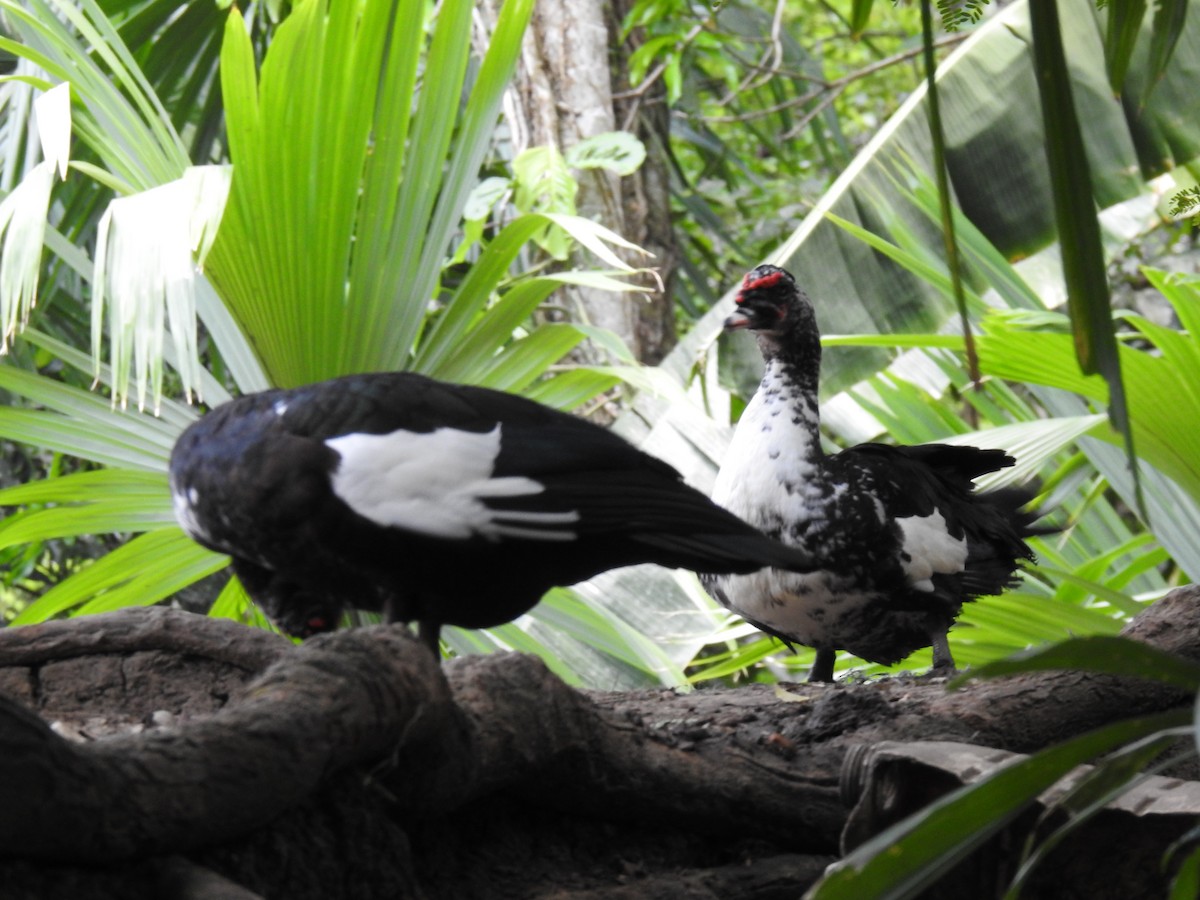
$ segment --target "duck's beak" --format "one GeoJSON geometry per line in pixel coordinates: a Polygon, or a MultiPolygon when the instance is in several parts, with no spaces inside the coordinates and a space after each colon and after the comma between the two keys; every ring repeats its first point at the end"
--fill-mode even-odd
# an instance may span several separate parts
{"type": "Polygon", "coordinates": [[[752,321],[745,311],[739,308],[734,311],[724,322],[724,329],[727,331],[736,331],[748,327],[752,321]]]}

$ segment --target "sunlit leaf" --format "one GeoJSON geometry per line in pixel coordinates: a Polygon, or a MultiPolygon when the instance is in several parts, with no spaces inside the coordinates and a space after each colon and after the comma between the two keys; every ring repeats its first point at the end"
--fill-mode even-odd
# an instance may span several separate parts
{"type": "Polygon", "coordinates": [[[69,84],[64,83],[58,85],[42,94],[33,102],[38,122],[38,135],[44,158],[56,168],[60,179],[66,180],[70,153],[71,115],[69,84]]]}
{"type": "Polygon", "coordinates": [[[144,408],[148,398],[156,411],[162,403],[164,340],[169,332],[184,393],[189,396],[200,389],[201,378],[196,331],[197,260],[202,259],[222,214],[229,181],[228,170],[217,167],[189,168],[179,180],[112,201],[101,220],[97,239],[92,308],[92,350],[98,375],[105,335],[111,349],[115,396],[125,406],[131,381],[135,386],[137,408],[144,408]],[[104,328],[105,312],[108,316],[108,328],[104,328]]]}
{"type": "Polygon", "coordinates": [[[120,605],[148,605],[227,565],[228,558],[200,547],[175,528],[149,532],[135,538],[56,585],[23,610],[13,621],[14,626],[40,622],[94,601],[112,609],[120,605]]]}
{"type": "Polygon", "coordinates": [[[867,26],[874,0],[853,0],[849,22],[851,34],[856,39],[860,37],[867,26]]]}
{"type": "Polygon", "coordinates": [[[616,131],[594,135],[578,142],[568,149],[565,155],[566,161],[572,167],[585,169],[602,168],[623,176],[632,174],[640,167],[646,156],[646,149],[643,143],[633,134],[623,131],[616,131]]]}
{"type": "Polygon", "coordinates": [[[1045,670],[1078,670],[1140,678],[1172,685],[1194,691],[1200,690],[1200,664],[1188,659],[1124,637],[1095,635],[1070,639],[1046,648],[1039,648],[982,666],[956,679],[951,685],[960,686],[967,681],[1045,670]]]}
{"type": "Polygon", "coordinates": [[[0,201],[0,238],[3,242],[0,252],[0,355],[6,351],[15,334],[27,324],[37,298],[44,237],[54,171],[54,162],[47,160],[34,167],[18,186],[0,201]]]}

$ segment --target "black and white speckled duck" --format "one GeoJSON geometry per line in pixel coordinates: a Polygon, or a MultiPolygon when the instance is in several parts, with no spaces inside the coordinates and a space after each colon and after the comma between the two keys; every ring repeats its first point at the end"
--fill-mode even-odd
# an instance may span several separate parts
{"type": "Polygon", "coordinates": [[[384,610],[389,621],[418,621],[422,638],[435,648],[441,624],[486,628],[509,621],[534,606],[550,587],[572,584],[611,568],[646,562],[707,572],[750,572],[765,566],[808,567],[808,554],[768,538],[687,485],[674,469],[601,427],[518,396],[477,387],[446,384],[407,372],[350,376],[290,390],[271,390],[229,401],[189,427],[176,442],[169,468],[176,516],[186,532],[205,547],[231,555],[234,570],[250,594],[285,631],[301,636],[335,628],[345,607],[384,610]]]}
{"type": "Polygon", "coordinates": [[[999,593],[1013,584],[1018,561],[1034,559],[1027,542],[1035,515],[1023,510],[1033,492],[1016,488],[975,493],[972,479],[1015,463],[1004,451],[935,444],[897,447],[868,442],[827,456],[820,445],[818,399],[821,347],[813,306],[786,270],[764,264],[746,275],[726,330],[748,329],[755,334],[767,367],[761,385],[742,415],[715,486],[713,499],[766,533],[813,555],[814,570],[804,574],[770,569],[747,575],[704,576],[705,585],[720,602],[769,634],[818,650],[809,681],[831,681],[836,651],[841,649],[874,663],[893,664],[921,647],[932,646],[935,669],[954,668],[947,633],[966,600],[999,593]]]}

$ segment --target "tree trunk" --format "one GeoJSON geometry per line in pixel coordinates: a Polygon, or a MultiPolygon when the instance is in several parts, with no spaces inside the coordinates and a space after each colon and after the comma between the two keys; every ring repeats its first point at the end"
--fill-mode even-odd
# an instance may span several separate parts
{"type": "MultiPolygon", "coordinates": [[[[624,10],[593,0],[540,0],[525,36],[521,62],[504,106],[515,153],[533,146],[551,145],[563,152],[585,138],[616,130],[630,130],[645,143],[650,154],[639,171],[622,179],[602,168],[578,172],[579,190],[577,208],[580,215],[595,220],[654,254],[649,264],[656,268],[664,289],[647,297],[567,286],[560,290],[572,317],[609,330],[620,336],[640,361],[656,365],[676,341],[669,288],[676,264],[666,163],[658,148],[665,145],[667,134],[666,108],[660,105],[655,113],[635,115],[627,122],[621,117],[632,110],[628,103],[614,101],[614,94],[628,88],[626,61],[633,47],[620,45],[620,18],[624,10]]],[[[489,32],[495,20],[500,0],[487,0],[479,7],[489,32]]],[[[642,283],[657,288],[657,280],[645,275],[642,283]]],[[[640,267],[648,263],[639,257],[627,261],[640,267]]]]}
{"type": "MultiPolygon", "coordinates": [[[[0,876],[5,898],[62,896],[315,897],[795,898],[834,860],[852,806],[861,749],[886,741],[952,741],[1026,753],[1119,718],[1186,705],[1186,695],[1151,683],[1080,673],[1050,673],[977,684],[947,695],[940,680],[897,678],[870,682],[617,694],[576,692],[532,658],[513,654],[460,659],[442,666],[400,626],[363,628],[322,636],[295,648],[280,637],[177,611],[151,608],[0,631],[0,876]]],[[[1157,815],[1149,800],[1136,829],[1118,817],[1110,832],[1084,832],[1070,850],[1073,860],[1106,834],[1123,834],[1123,853],[1084,859],[1091,881],[1070,883],[1094,898],[1131,896],[1119,872],[1136,871],[1158,890],[1157,865],[1142,866],[1190,827],[1200,809],[1200,786],[1171,786],[1172,815],[1157,815]]],[[[1129,635],[1200,659],[1200,590],[1183,588],[1161,601],[1126,629],[1129,635]]],[[[904,781],[925,802],[954,781],[928,762],[936,747],[891,743],[884,759],[904,758],[907,746],[924,747],[910,771],[934,773],[904,781]]],[[[1053,857],[1027,897],[1063,896],[1053,857]]]]}

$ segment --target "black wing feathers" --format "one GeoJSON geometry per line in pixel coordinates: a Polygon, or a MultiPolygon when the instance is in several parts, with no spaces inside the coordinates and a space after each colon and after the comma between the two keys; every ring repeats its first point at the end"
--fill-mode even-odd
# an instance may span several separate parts
{"type": "Polygon", "coordinates": [[[267,392],[244,399],[284,400],[289,403],[281,424],[290,431],[322,440],[348,433],[384,434],[401,429],[417,433],[427,433],[443,428],[483,433],[491,431],[499,423],[531,426],[551,423],[557,417],[572,418],[528,399],[483,388],[444,384],[414,373],[379,373],[368,376],[349,376],[285,392],[267,392]]]}
{"type": "MultiPolygon", "coordinates": [[[[264,492],[313,477],[324,478],[337,467],[337,454],[324,442],[349,433],[386,434],[400,430],[426,434],[442,427],[483,434],[500,428],[500,449],[490,477],[521,476],[543,485],[538,493],[481,498],[485,505],[498,511],[578,514],[577,520],[543,527],[571,531],[582,541],[599,541],[632,562],[653,558],[665,564],[700,570],[750,571],[767,566],[807,569],[810,555],[776,543],[685,484],[673,468],[602,427],[521,397],[487,389],[440,383],[413,373],[382,373],[366,376],[350,376],[293,390],[273,390],[240,398],[209,414],[193,434],[194,449],[221,454],[209,467],[223,479],[238,480],[236,496],[259,499],[250,505],[259,510],[268,505],[298,523],[306,518],[296,504],[266,503],[264,492]]],[[[306,489],[295,493],[310,506],[320,492],[324,502],[341,506],[330,492],[306,489]]],[[[325,508],[324,517],[336,522],[351,513],[325,508]]],[[[335,532],[349,534],[361,523],[346,519],[335,532]]],[[[542,543],[534,536],[504,539],[506,543],[542,543]]],[[[562,552],[564,545],[557,542],[546,553],[562,552]]],[[[222,549],[236,550],[232,540],[222,542],[222,549]]],[[[402,529],[372,526],[399,535],[402,529]]]]}
{"type": "Polygon", "coordinates": [[[811,567],[809,554],[764,540],[762,534],[685,484],[673,468],[599,426],[517,396],[465,386],[447,386],[413,374],[397,373],[365,380],[352,377],[343,379],[345,390],[323,391],[310,396],[300,388],[282,419],[284,427],[322,438],[352,431],[383,434],[400,428],[421,432],[443,427],[482,432],[501,426],[501,442],[493,477],[518,475],[534,479],[545,487],[538,494],[484,499],[485,504],[496,510],[542,512],[579,512],[579,521],[566,526],[584,537],[617,536],[671,555],[662,563],[706,570],[710,567],[751,571],[768,565],[794,569],[811,567]]]}
{"type": "Polygon", "coordinates": [[[855,446],[832,458],[844,464],[867,467],[877,475],[877,490],[891,517],[928,516],[936,510],[944,517],[949,534],[968,539],[968,556],[964,570],[953,576],[935,576],[939,590],[948,589],[951,596],[970,598],[998,594],[1016,582],[1014,560],[1033,560],[1033,554],[1024,539],[1052,529],[1037,529],[1033,524],[1038,515],[1024,509],[1036,496],[1036,486],[974,492],[974,478],[1014,465],[1016,460],[1001,450],[942,444],[895,446],[871,443],[855,446]]]}
{"type": "Polygon", "coordinates": [[[583,538],[610,537],[656,549],[657,555],[670,554],[660,564],[704,571],[748,572],[769,566],[801,571],[811,570],[814,565],[810,552],[768,540],[757,530],[682,482],[672,469],[669,478],[647,466],[619,470],[584,470],[537,476],[547,489],[540,494],[485,501],[494,508],[522,511],[578,511],[580,519],[568,526],[583,538]]]}

